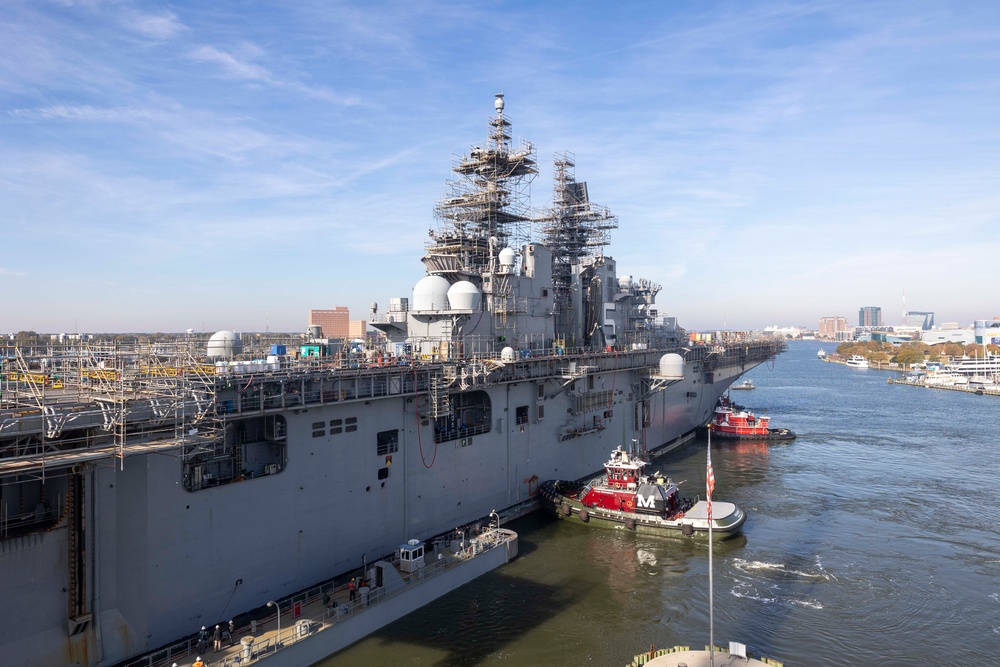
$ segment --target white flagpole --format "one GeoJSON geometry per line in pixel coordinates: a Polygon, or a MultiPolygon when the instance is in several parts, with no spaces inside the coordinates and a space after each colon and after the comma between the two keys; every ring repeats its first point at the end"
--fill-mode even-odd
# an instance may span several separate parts
{"type": "Polygon", "coordinates": [[[710,613],[710,667],[714,667],[714,607],[713,584],[713,531],[712,526],[713,522],[711,502],[711,494],[714,483],[714,473],[711,462],[711,429],[708,430],[708,447],[707,458],[708,464],[707,468],[708,474],[706,478],[707,502],[708,506],[709,540],[709,591],[710,613]]]}

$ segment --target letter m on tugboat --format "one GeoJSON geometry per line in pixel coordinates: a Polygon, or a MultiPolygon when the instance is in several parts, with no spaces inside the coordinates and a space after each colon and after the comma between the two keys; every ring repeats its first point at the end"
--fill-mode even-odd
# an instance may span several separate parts
{"type": "Polygon", "coordinates": [[[653,495],[645,496],[638,494],[636,496],[636,503],[638,508],[649,508],[651,509],[655,507],[655,498],[653,495]]]}

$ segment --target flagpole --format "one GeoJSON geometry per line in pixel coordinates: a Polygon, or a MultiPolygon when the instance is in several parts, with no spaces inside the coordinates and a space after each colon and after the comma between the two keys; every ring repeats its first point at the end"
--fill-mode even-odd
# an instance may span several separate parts
{"type": "Polygon", "coordinates": [[[711,457],[711,428],[708,433],[706,489],[707,495],[709,534],[709,592],[710,614],[710,667],[714,667],[714,607],[713,584],[713,522],[711,500],[711,494],[714,487],[714,472],[712,468],[711,457]]]}

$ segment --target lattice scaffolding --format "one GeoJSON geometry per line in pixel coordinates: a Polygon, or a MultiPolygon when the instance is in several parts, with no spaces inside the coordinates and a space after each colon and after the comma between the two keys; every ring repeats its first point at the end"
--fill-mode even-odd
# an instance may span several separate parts
{"type": "Polygon", "coordinates": [[[496,115],[490,118],[486,147],[473,146],[468,154],[456,158],[452,170],[461,177],[448,183],[448,194],[437,203],[434,214],[440,228],[432,233],[424,260],[429,272],[445,276],[452,282],[488,270],[497,250],[507,247],[518,249],[531,240],[530,184],[538,172],[534,145],[522,139],[514,148],[511,137],[511,119],[504,114],[503,94],[497,94],[495,103],[496,115]]]}
{"type": "Polygon", "coordinates": [[[610,231],[618,227],[618,219],[608,208],[591,202],[586,182],[577,180],[575,176],[575,156],[568,152],[559,152],[554,155],[553,188],[553,204],[547,215],[539,220],[542,232],[542,243],[549,247],[553,254],[553,278],[555,293],[555,306],[557,315],[566,313],[570,304],[573,267],[582,263],[583,258],[603,256],[603,248],[610,243],[610,231]]]}

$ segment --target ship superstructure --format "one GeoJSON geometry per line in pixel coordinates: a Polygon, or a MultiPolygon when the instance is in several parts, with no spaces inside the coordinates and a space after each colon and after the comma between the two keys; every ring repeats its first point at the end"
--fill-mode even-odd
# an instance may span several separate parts
{"type": "Polygon", "coordinates": [[[110,341],[12,341],[0,347],[0,572],[1,654],[15,664],[112,665],[296,592],[390,553],[407,538],[434,536],[498,511],[509,517],[534,508],[540,480],[591,477],[623,436],[649,451],[675,448],[707,421],[719,398],[738,376],[784,349],[782,342],[738,333],[714,337],[712,345],[689,342],[682,328],[657,325],[657,283],[618,274],[616,261],[605,252],[618,219],[591,200],[569,153],[557,154],[552,206],[534,211],[527,201],[527,185],[538,172],[534,146],[513,142],[502,96],[497,95],[485,145],[474,147],[453,165],[457,177],[435,209],[438,222],[422,257],[427,272],[408,297],[394,297],[370,318],[380,340],[339,346],[329,341],[233,334],[110,341]]]}

